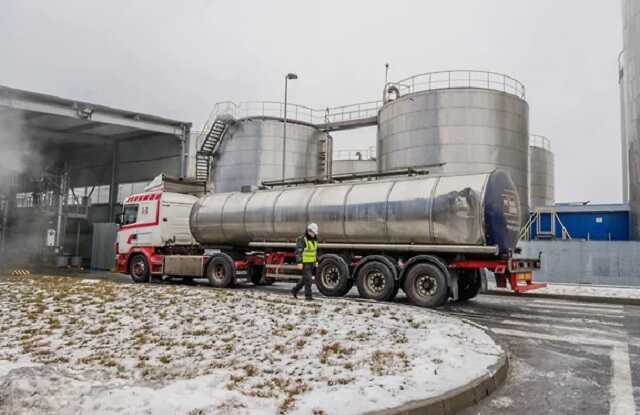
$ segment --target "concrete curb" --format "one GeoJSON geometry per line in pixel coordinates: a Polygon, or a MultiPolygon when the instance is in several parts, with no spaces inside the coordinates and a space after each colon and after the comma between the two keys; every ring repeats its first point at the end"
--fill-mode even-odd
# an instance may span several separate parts
{"type": "Polygon", "coordinates": [[[369,412],[366,415],[451,415],[478,403],[495,391],[502,385],[508,376],[509,366],[508,352],[502,344],[499,343],[503,349],[505,353],[496,364],[488,368],[487,373],[463,386],[459,387],[434,398],[410,402],[395,408],[369,412]]]}
{"type": "Polygon", "coordinates": [[[579,302],[590,303],[612,304],[619,305],[627,305],[640,306],[640,298],[603,297],[593,296],[570,295],[552,294],[542,293],[538,294],[526,293],[520,293],[506,292],[494,290],[490,290],[481,293],[485,295],[513,297],[536,298],[556,299],[563,300],[567,300],[579,302]]]}

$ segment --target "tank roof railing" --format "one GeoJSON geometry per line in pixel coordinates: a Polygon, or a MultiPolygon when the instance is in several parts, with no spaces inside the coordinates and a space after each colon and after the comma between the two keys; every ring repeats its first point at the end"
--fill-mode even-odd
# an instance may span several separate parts
{"type": "Polygon", "coordinates": [[[467,70],[452,70],[448,71],[441,71],[418,74],[396,82],[388,82],[385,86],[383,93],[384,103],[390,100],[390,93],[395,92],[398,97],[409,94],[420,92],[443,89],[464,88],[477,88],[494,90],[511,94],[523,99],[526,97],[526,90],[524,84],[517,80],[505,74],[487,71],[467,70]]]}
{"type": "Polygon", "coordinates": [[[346,160],[350,161],[357,160],[376,160],[376,148],[373,146],[370,147],[365,149],[350,149],[338,150],[334,151],[333,156],[333,160],[336,161],[346,160]]]}
{"type": "Polygon", "coordinates": [[[551,142],[547,137],[539,135],[533,134],[530,135],[529,145],[533,147],[536,147],[544,149],[548,151],[552,151],[551,146],[551,142]]]}
{"type": "MultiPolygon", "coordinates": [[[[382,106],[382,101],[371,101],[320,109],[292,103],[287,103],[287,120],[307,123],[318,126],[325,126],[329,124],[362,120],[377,116],[378,111],[382,106]]],[[[284,103],[277,101],[245,101],[236,103],[229,101],[224,101],[215,104],[214,110],[211,114],[208,123],[213,121],[218,116],[229,115],[236,119],[256,117],[268,117],[284,119],[284,103]]]]}

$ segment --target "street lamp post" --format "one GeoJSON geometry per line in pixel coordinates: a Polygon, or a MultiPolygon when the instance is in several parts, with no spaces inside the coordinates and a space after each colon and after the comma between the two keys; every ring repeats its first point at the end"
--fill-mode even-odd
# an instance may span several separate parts
{"type": "Polygon", "coordinates": [[[286,166],[285,162],[286,158],[286,139],[287,117],[287,113],[288,91],[288,80],[293,80],[298,79],[297,75],[293,73],[288,73],[285,77],[285,84],[284,107],[283,133],[282,167],[282,181],[285,182],[285,170],[286,166]]]}

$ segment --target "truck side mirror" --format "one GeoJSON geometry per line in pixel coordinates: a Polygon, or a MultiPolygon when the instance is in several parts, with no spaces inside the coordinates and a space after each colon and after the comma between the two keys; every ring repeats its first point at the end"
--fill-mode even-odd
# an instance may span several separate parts
{"type": "Polygon", "coordinates": [[[121,213],[117,214],[116,213],[115,219],[115,223],[119,226],[121,226],[123,222],[123,214],[121,213]]]}

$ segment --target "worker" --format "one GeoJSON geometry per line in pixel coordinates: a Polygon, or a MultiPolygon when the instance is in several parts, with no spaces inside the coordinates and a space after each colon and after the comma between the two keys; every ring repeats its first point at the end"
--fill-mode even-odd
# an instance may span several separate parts
{"type": "Polygon", "coordinates": [[[317,254],[318,244],[317,240],[318,232],[318,225],[314,223],[309,223],[304,234],[297,239],[296,248],[296,260],[298,265],[298,269],[302,270],[302,277],[292,289],[292,296],[297,299],[297,295],[304,285],[305,291],[305,296],[306,300],[312,300],[312,289],[311,287],[312,279],[315,273],[317,262],[317,254]]]}

